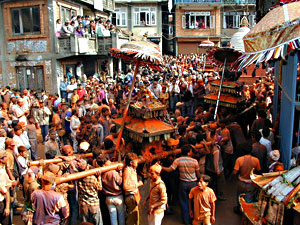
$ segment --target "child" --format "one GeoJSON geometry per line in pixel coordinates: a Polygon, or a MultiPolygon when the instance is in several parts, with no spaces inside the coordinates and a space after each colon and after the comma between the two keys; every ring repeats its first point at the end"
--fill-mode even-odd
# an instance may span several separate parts
{"type": "Polygon", "coordinates": [[[201,224],[206,225],[210,225],[214,223],[215,221],[215,205],[216,197],[213,190],[212,189],[208,187],[208,185],[210,181],[210,177],[206,175],[201,175],[199,179],[198,185],[196,187],[192,188],[189,194],[189,207],[190,215],[193,219],[194,217],[193,224],[194,225],[199,225],[201,224]],[[194,211],[193,213],[191,205],[192,203],[192,199],[194,199],[194,211]]]}

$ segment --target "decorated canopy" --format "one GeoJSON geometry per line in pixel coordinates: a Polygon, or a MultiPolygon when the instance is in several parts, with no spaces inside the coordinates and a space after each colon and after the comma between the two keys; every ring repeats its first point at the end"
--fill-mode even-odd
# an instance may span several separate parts
{"type": "Polygon", "coordinates": [[[128,42],[123,44],[120,49],[114,48],[111,49],[111,55],[115,56],[116,58],[120,58],[126,61],[131,61],[129,62],[136,61],[137,59],[141,59],[140,64],[143,65],[147,65],[152,68],[157,70],[161,70],[160,63],[161,65],[162,59],[162,55],[158,45],[148,41],[130,41],[128,42]]]}
{"type": "MultiPolygon", "coordinates": [[[[125,120],[125,129],[129,131],[129,133],[135,134],[136,135],[140,137],[150,137],[159,136],[165,134],[169,134],[173,132],[174,132],[174,127],[171,125],[157,119],[147,119],[147,120],[140,118],[134,118],[130,116],[127,116],[125,120]]],[[[122,118],[117,118],[119,119],[114,119],[113,122],[117,125],[121,125],[122,123],[122,118]]]]}
{"type": "Polygon", "coordinates": [[[270,60],[272,58],[276,59],[280,57],[284,57],[292,50],[300,48],[300,12],[299,14],[300,6],[300,2],[293,2],[276,8],[270,11],[267,15],[263,17],[255,27],[251,29],[249,33],[243,38],[244,42],[245,50],[245,54],[240,59],[240,63],[239,68],[245,67],[253,63],[258,63],[270,60]]]}

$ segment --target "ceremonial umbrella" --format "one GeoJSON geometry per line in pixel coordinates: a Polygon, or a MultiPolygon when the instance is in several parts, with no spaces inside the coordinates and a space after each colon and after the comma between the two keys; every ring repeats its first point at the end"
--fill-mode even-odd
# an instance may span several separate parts
{"type": "Polygon", "coordinates": [[[271,58],[276,59],[280,57],[284,58],[290,51],[300,48],[300,12],[299,14],[300,6],[300,2],[291,2],[282,6],[274,8],[257,23],[255,27],[251,29],[249,33],[243,38],[245,49],[245,54],[240,58],[239,63],[239,69],[240,69],[249,65],[252,63],[268,62],[271,58]]]}
{"type": "Polygon", "coordinates": [[[228,65],[230,65],[236,61],[242,54],[232,48],[226,48],[228,47],[224,48],[218,48],[213,51],[209,56],[213,58],[216,63],[223,66],[222,74],[219,89],[217,99],[216,107],[214,115],[214,119],[216,119],[216,117],[220,100],[221,91],[224,77],[225,66],[228,65]]]}
{"type": "MultiPolygon", "coordinates": [[[[215,43],[211,41],[208,39],[209,40],[205,40],[200,43],[198,47],[204,49],[211,49],[215,47],[215,43]]],[[[206,60],[206,56],[207,56],[205,52],[204,59],[203,68],[203,72],[205,72],[206,60]]]]}
{"type": "Polygon", "coordinates": [[[140,66],[145,66],[147,65],[153,69],[161,71],[162,55],[158,45],[148,41],[130,41],[122,45],[120,49],[114,48],[110,49],[111,51],[111,55],[117,57],[115,58],[120,58],[128,62],[135,62],[135,69],[132,82],[128,96],[128,100],[123,114],[122,122],[120,130],[117,141],[116,147],[117,151],[119,148],[121,139],[125,124],[125,121],[127,116],[130,103],[135,82],[137,73],[140,66]]]}

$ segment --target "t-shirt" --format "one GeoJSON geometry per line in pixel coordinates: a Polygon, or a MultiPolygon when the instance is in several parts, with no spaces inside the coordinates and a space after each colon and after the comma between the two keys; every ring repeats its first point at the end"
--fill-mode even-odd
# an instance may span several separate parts
{"type": "Polygon", "coordinates": [[[197,187],[192,188],[189,194],[189,198],[192,199],[194,199],[194,220],[199,220],[207,216],[211,216],[211,212],[212,204],[216,201],[216,197],[214,192],[211,188],[207,187],[203,190],[200,190],[199,186],[195,186],[197,187]]]}
{"type": "Polygon", "coordinates": [[[236,161],[234,168],[234,170],[239,171],[239,180],[246,182],[251,182],[250,177],[251,170],[254,168],[256,171],[260,171],[261,169],[259,159],[250,155],[244,155],[246,156],[239,157],[236,161]]]}
{"type": "Polygon", "coordinates": [[[174,160],[173,165],[172,163],[171,167],[174,171],[178,166],[180,178],[181,181],[186,181],[188,182],[195,181],[197,180],[196,171],[199,171],[200,169],[198,162],[194,159],[190,157],[186,156],[182,156],[174,160]]]}

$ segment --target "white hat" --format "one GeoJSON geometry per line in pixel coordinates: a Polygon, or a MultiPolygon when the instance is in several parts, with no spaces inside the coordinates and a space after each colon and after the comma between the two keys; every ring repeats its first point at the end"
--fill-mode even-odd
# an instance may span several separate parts
{"type": "Polygon", "coordinates": [[[87,151],[90,145],[88,142],[81,142],[79,146],[79,148],[85,151],[87,151]]]}
{"type": "Polygon", "coordinates": [[[278,161],[280,157],[280,153],[279,150],[273,150],[272,152],[271,150],[269,157],[270,155],[270,158],[274,161],[278,161]]]}

